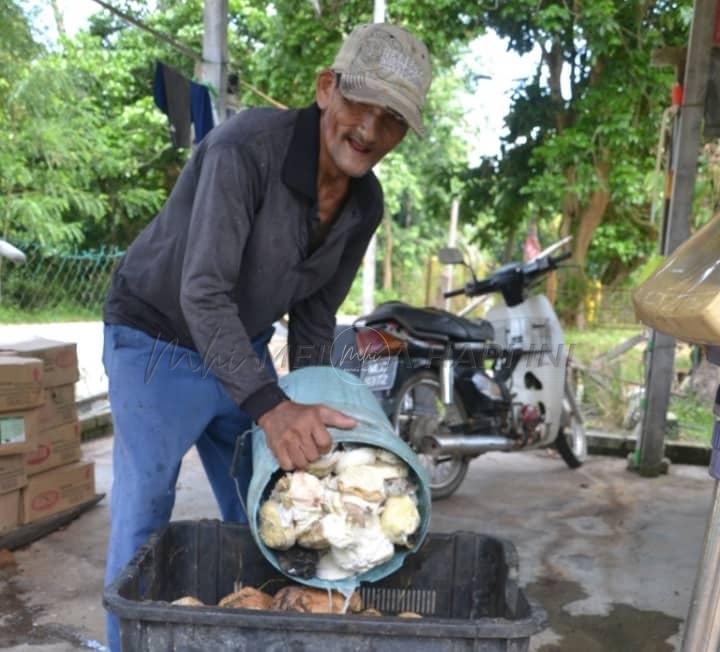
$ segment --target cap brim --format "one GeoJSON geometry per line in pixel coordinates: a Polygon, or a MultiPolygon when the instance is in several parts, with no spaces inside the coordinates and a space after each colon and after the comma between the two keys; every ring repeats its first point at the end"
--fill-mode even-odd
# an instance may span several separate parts
{"type": "Polygon", "coordinates": [[[343,96],[351,100],[391,109],[405,119],[411,129],[421,138],[427,134],[422,122],[422,118],[419,110],[401,93],[388,86],[387,82],[382,82],[366,75],[363,87],[343,88],[342,77],[339,89],[343,96]]]}

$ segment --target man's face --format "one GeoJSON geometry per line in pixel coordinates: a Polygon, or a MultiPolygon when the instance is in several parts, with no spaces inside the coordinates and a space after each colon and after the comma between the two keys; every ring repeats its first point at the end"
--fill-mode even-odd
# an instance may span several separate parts
{"type": "Polygon", "coordinates": [[[317,98],[318,104],[322,112],[320,122],[320,165],[332,173],[338,173],[351,177],[362,177],[404,138],[408,124],[400,117],[380,107],[352,101],[344,98],[336,86],[334,73],[326,71],[318,78],[317,98]]]}

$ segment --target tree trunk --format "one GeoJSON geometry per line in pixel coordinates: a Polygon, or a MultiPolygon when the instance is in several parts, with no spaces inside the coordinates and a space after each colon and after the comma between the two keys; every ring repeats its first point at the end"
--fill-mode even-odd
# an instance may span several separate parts
{"type": "Polygon", "coordinates": [[[557,273],[553,271],[547,277],[545,294],[552,305],[554,306],[557,298],[558,281],[558,277],[557,273]]]}
{"type": "Polygon", "coordinates": [[[503,263],[507,263],[512,261],[514,251],[516,231],[514,227],[513,230],[508,234],[503,255],[503,263]]]}
{"type": "Polygon", "coordinates": [[[561,208],[562,210],[562,220],[560,228],[560,237],[563,238],[571,234],[573,225],[578,213],[578,207],[577,194],[572,190],[576,181],[576,170],[575,166],[570,166],[564,170],[568,189],[563,199],[561,208]]]}
{"type": "Polygon", "coordinates": [[[687,378],[680,384],[680,392],[690,392],[694,394],[696,399],[707,405],[712,405],[715,399],[715,395],[720,379],[720,367],[708,362],[704,357],[699,364],[695,367],[687,378]]]}
{"type": "Polygon", "coordinates": [[[574,245],[573,257],[575,262],[584,269],[587,259],[587,255],[594,232],[601,222],[610,200],[610,193],[608,184],[609,164],[608,160],[601,160],[596,167],[599,184],[598,188],[593,192],[588,203],[580,214],[574,245]]]}
{"type": "Polygon", "coordinates": [[[57,29],[59,36],[66,37],[67,35],[64,24],[64,20],[62,12],[58,4],[57,0],[51,0],[51,4],[57,29]]]}
{"type": "MultiPolygon", "coordinates": [[[[588,203],[580,213],[573,249],[573,258],[579,269],[580,280],[584,286],[587,255],[593,235],[602,220],[610,200],[610,193],[608,183],[609,162],[602,160],[596,167],[599,184],[598,188],[593,192],[588,203]]],[[[582,330],[586,325],[585,306],[585,292],[581,292],[576,307],[575,315],[576,319],[576,326],[582,330]]]]}

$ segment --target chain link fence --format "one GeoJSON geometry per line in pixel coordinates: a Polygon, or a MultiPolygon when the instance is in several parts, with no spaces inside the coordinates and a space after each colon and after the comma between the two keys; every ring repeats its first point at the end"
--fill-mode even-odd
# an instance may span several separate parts
{"type": "Polygon", "coordinates": [[[0,317],[8,321],[31,320],[48,321],[54,319],[69,319],[78,318],[99,319],[110,282],[112,271],[124,252],[116,248],[50,253],[32,245],[24,250],[27,259],[23,264],[0,259],[0,317]]]}
{"type": "MultiPolygon", "coordinates": [[[[32,321],[72,320],[80,318],[100,319],[103,302],[108,290],[112,271],[124,252],[114,247],[79,251],[50,252],[34,246],[24,248],[27,258],[24,264],[14,263],[7,259],[0,258],[0,320],[11,321],[27,320],[32,321]]],[[[589,327],[618,327],[639,326],[631,300],[632,290],[618,289],[601,289],[595,294],[592,308],[587,311],[589,327]]],[[[462,281],[458,277],[456,285],[462,281]]],[[[429,296],[430,302],[435,297],[429,296]]],[[[460,308],[453,306],[451,310],[460,308]]]]}
{"type": "Polygon", "coordinates": [[[635,315],[634,307],[632,301],[633,289],[602,289],[597,307],[594,312],[593,319],[589,326],[608,327],[641,327],[640,323],[635,315]]]}

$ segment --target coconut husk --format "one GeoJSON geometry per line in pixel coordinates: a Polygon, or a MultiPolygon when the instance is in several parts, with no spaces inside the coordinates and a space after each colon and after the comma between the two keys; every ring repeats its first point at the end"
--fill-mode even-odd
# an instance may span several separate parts
{"type": "Polygon", "coordinates": [[[270,595],[252,587],[243,587],[243,588],[224,597],[219,601],[218,606],[228,608],[238,608],[262,610],[270,610],[273,599],[270,595]]]}
{"type": "MultiPolygon", "coordinates": [[[[329,598],[327,591],[318,589],[290,586],[282,589],[273,597],[272,610],[308,613],[343,613],[346,597],[334,590],[329,598]]],[[[363,607],[359,593],[355,592],[351,597],[348,607],[349,612],[360,612],[363,607]]]]}

